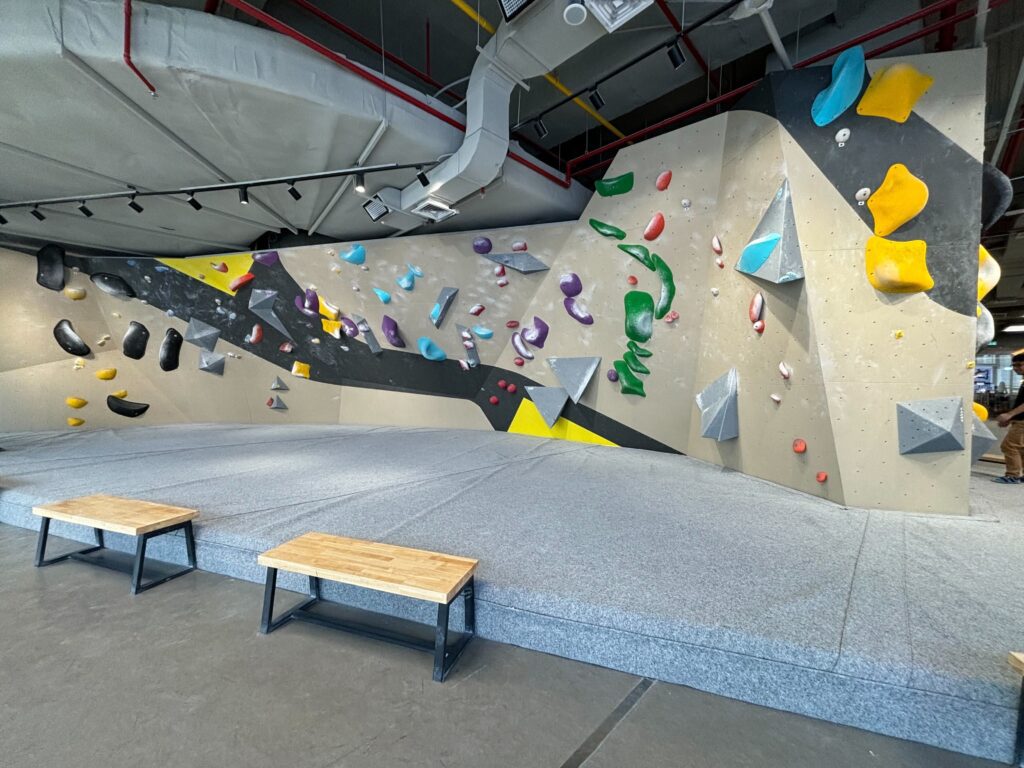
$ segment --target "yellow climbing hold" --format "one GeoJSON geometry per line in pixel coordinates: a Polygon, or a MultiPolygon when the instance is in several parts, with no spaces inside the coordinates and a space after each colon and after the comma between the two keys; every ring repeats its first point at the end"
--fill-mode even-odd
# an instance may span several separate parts
{"type": "Polygon", "coordinates": [[[895,339],[902,339],[904,336],[904,331],[899,329],[896,329],[893,334],[895,339]]]}
{"type": "Polygon", "coordinates": [[[879,236],[886,237],[919,214],[926,206],[929,195],[928,187],[922,180],[913,175],[905,165],[897,163],[890,166],[883,182],[867,200],[867,205],[874,218],[874,233],[879,236]]]}
{"type": "Polygon", "coordinates": [[[236,292],[230,288],[231,283],[237,278],[249,272],[253,263],[252,253],[247,252],[217,257],[227,268],[224,272],[213,270],[211,274],[206,274],[206,270],[210,268],[210,257],[200,257],[165,259],[158,259],[159,262],[175,270],[207,284],[229,295],[234,296],[236,292]]]}
{"type": "Polygon", "coordinates": [[[71,408],[79,409],[87,405],[88,401],[82,398],[72,396],[68,396],[65,400],[66,405],[71,408]]]}
{"type": "Polygon", "coordinates": [[[127,390],[121,389],[110,394],[114,397],[123,399],[127,397],[128,393],[127,390]]]}
{"type": "Polygon", "coordinates": [[[972,360],[967,362],[966,367],[968,369],[974,369],[976,365],[975,361],[972,360]]]}
{"type": "Polygon", "coordinates": [[[310,379],[310,365],[304,362],[294,361],[291,372],[294,376],[310,379]]]}
{"type": "Polygon", "coordinates": [[[616,446],[616,444],[589,430],[562,417],[558,418],[553,426],[549,428],[534,403],[524,397],[520,402],[515,415],[507,431],[514,434],[521,434],[608,446],[616,446]]]}
{"type": "Polygon", "coordinates": [[[95,375],[97,379],[104,380],[111,380],[115,378],[117,374],[117,369],[113,368],[107,368],[96,371],[95,375]]]}
{"type": "Polygon", "coordinates": [[[318,296],[319,302],[319,311],[320,315],[331,320],[340,320],[340,308],[325,300],[322,296],[318,296]]]}
{"type": "Polygon", "coordinates": [[[86,422],[83,419],[74,417],[68,417],[66,420],[67,425],[70,427],[77,427],[82,425],[86,422]]]}
{"type": "MultiPolygon", "coordinates": [[[[982,245],[979,245],[978,298],[979,302],[992,290],[999,281],[1001,274],[1001,269],[998,263],[982,245]]],[[[978,312],[980,316],[981,309],[979,305],[978,312]]]]}
{"type": "Polygon", "coordinates": [[[323,318],[321,320],[323,331],[335,338],[341,338],[341,333],[342,323],[338,320],[334,320],[323,318]]]}
{"type": "Polygon", "coordinates": [[[76,358],[73,365],[74,370],[80,370],[85,367],[86,361],[82,358],[76,358]]]}
{"type": "Polygon", "coordinates": [[[898,63],[877,71],[872,78],[856,109],[859,115],[886,118],[903,124],[908,118],[916,103],[934,82],[933,78],[922,73],[910,64],[898,63]]]}
{"type": "Polygon", "coordinates": [[[974,413],[981,421],[985,421],[988,419],[989,415],[987,408],[979,403],[975,402],[971,404],[974,412],[974,413]]]}
{"type": "Polygon", "coordinates": [[[68,286],[64,288],[64,295],[68,298],[76,301],[84,299],[86,296],[86,291],[84,288],[68,286]]]}
{"type": "Polygon", "coordinates": [[[916,240],[903,242],[889,240],[873,235],[868,241],[866,248],[866,269],[868,278],[872,286],[881,292],[890,293],[911,293],[930,290],[934,285],[934,281],[928,271],[926,260],[926,241],[916,240]]]}

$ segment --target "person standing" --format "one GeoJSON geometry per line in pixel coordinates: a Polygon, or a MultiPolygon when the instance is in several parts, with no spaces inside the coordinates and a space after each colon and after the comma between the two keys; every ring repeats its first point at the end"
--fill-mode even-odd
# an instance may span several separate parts
{"type": "MultiPolygon", "coordinates": [[[[994,479],[995,482],[1010,484],[1024,484],[1024,383],[1022,383],[1011,410],[997,416],[997,422],[1000,427],[1008,428],[1008,432],[1000,445],[1005,457],[1005,475],[994,479]]],[[[1012,356],[1012,370],[1019,375],[1024,376],[1024,350],[1020,350],[1012,356]]]]}

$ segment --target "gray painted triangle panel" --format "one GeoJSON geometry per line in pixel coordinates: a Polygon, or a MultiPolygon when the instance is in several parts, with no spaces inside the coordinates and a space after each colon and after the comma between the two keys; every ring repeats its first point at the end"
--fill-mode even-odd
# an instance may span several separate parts
{"type": "Polygon", "coordinates": [[[721,441],[737,438],[739,433],[738,422],[738,372],[733,368],[711,383],[695,396],[696,403],[701,413],[701,436],[721,441]]]}
{"type": "Polygon", "coordinates": [[[544,419],[549,428],[553,426],[560,416],[565,404],[568,400],[568,394],[563,387],[535,387],[527,386],[526,389],[529,396],[544,419]]]}
{"type": "Polygon", "coordinates": [[[281,377],[276,377],[270,388],[273,391],[288,391],[289,387],[279,378],[281,377]]]}
{"type": "Polygon", "coordinates": [[[223,375],[225,366],[225,355],[207,350],[200,350],[199,366],[199,370],[219,375],[223,375]]]}
{"type": "Polygon", "coordinates": [[[186,329],[184,340],[211,352],[214,349],[220,336],[221,330],[195,318],[191,318],[186,329]]]}
{"type": "Polygon", "coordinates": [[[964,446],[964,419],[962,398],[939,398],[935,399],[914,401],[897,404],[897,423],[900,454],[911,454],[962,450],[964,446]]]}
{"type": "Polygon", "coordinates": [[[999,440],[992,432],[985,423],[980,420],[976,415],[972,414],[972,425],[971,462],[973,464],[980,460],[984,454],[988,452],[999,440]]]}
{"type": "Polygon", "coordinates": [[[550,357],[545,360],[562,386],[567,392],[569,397],[574,403],[578,403],[601,363],[601,357],[550,357]]]}
{"type": "Polygon", "coordinates": [[[275,395],[273,398],[273,402],[271,403],[270,408],[276,410],[288,410],[286,404],[281,400],[280,396],[275,395]]]}
{"type": "Polygon", "coordinates": [[[484,257],[494,262],[498,263],[522,273],[526,274],[548,270],[550,268],[546,264],[527,252],[515,252],[511,253],[492,253],[484,254],[484,257]]]}

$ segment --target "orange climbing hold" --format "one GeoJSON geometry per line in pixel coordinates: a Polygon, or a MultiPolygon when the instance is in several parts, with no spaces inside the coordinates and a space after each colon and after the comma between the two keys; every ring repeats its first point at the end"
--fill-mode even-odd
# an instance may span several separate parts
{"type": "Polygon", "coordinates": [[[806,453],[807,449],[807,445],[806,441],[800,438],[796,438],[793,442],[792,448],[794,452],[798,454],[802,454],[806,453]]]}

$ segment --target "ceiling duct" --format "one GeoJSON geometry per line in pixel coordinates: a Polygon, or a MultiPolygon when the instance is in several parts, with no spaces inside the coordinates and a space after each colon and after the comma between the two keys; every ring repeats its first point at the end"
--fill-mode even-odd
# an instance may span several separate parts
{"type": "Polygon", "coordinates": [[[613,32],[653,3],[653,0],[586,0],[586,6],[589,11],[605,28],[609,33],[613,32]]]}
{"type": "Polygon", "coordinates": [[[511,21],[528,7],[535,0],[499,0],[499,5],[505,21],[511,21]]]}
{"type": "MultiPolygon", "coordinates": [[[[534,0],[513,23],[503,22],[485,46],[477,48],[479,55],[474,65],[467,90],[467,125],[463,145],[445,161],[430,171],[430,185],[425,187],[417,179],[401,190],[381,190],[380,197],[393,211],[380,222],[397,229],[408,230],[407,222],[398,222],[395,214],[402,212],[419,217],[421,223],[451,216],[459,202],[489,185],[501,172],[509,146],[509,109],[511,93],[517,84],[528,90],[525,80],[546,74],[606,34],[605,27],[591,18],[576,26],[566,24],[562,17],[566,0],[534,0]],[[389,201],[397,198],[401,205],[392,205],[389,201]]],[[[648,6],[654,0],[637,0],[629,5],[648,6]]]]}

